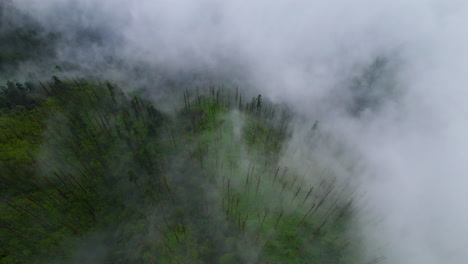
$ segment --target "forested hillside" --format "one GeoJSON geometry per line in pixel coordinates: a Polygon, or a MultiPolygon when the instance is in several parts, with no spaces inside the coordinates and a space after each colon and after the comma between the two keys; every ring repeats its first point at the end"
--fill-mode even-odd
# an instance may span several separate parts
{"type": "Polygon", "coordinates": [[[357,1],[179,0],[0,0],[0,264],[124,263],[201,264],[416,264],[467,263],[468,216],[464,210],[468,187],[466,153],[468,74],[467,1],[425,1],[361,0],[357,1]]]}
{"type": "Polygon", "coordinates": [[[211,87],[184,92],[177,113],[171,116],[161,112],[149,102],[138,97],[125,94],[118,86],[109,82],[93,84],[83,79],[62,80],[54,76],[49,83],[8,84],[2,88],[1,137],[1,197],[1,263],[94,263],[312,263],[355,263],[350,239],[347,235],[348,223],[354,201],[342,190],[335,190],[333,175],[316,175],[323,178],[319,186],[308,186],[295,171],[277,162],[290,133],[291,114],[286,110],[263,101],[261,95],[249,100],[238,91],[211,87]]]}
{"type": "MultiPolygon", "coordinates": [[[[89,76],[75,77],[56,63],[56,46],[66,44],[59,33],[49,31],[27,14],[21,12],[8,0],[0,4],[0,80],[4,81],[0,87],[0,263],[219,263],[223,264],[246,263],[361,263],[360,240],[354,236],[355,194],[351,187],[338,182],[337,175],[324,164],[310,165],[305,173],[282,159],[291,139],[295,115],[287,106],[270,103],[265,97],[227,83],[197,82],[187,72],[178,77],[174,72],[165,80],[167,95],[158,94],[161,106],[151,102],[147,92],[152,82],[145,82],[145,90],[136,93],[135,86],[127,88],[113,81],[101,81],[89,76]]],[[[322,132],[316,121],[309,129],[306,143],[311,149],[321,140],[322,132]]],[[[150,71],[143,65],[136,65],[139,84],[150,71]]],[[[77,62],[61,60],[66,64],[79,69],[77,62]]]]}

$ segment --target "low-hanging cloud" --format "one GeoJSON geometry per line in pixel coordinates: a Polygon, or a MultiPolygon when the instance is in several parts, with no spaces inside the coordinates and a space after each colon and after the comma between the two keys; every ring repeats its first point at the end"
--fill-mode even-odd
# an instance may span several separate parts
{"type": "Polygon", "coordinates": [[[298,112],[314,120],[318,119],[324,130],[349,143],[367,164],[361,175],[361,191],[366,193],[371,210],[368,216],[381,218],[379,224],[362,225],[369,245],[379,244],[389,263],[463,263],[468,257],[464,245],[468,244],[468,215],[465,204],[468,186],[466,157],[468,124],[468,108],[465,101],[468,95],[468,36],[465,32],[468,25],[468,2],[459,0],[447,1],[438,0],[382,1],[361,0],[353,1],[273,1],[259,0],[213,1],[166,0],[152,1],[104,0],[100,1],[44,0],[13,0],[14,5],[33,16],[51,31],[61,32],[64,42],[57,50],[59,58],[90,66],[104,63],[118,70],[101,69],[101,74],[108,78],[125,75],[118,64],[134,65],[139,63],[170,72],[209,73],[227,80],[240,80],[275,101],[288,103],[298,112]],[[353,96],[352,83],[361,78],[379,57],[389,62],[364,91],[377,95],[368,99],[379,106],[366,107],[357,115],[350,112],[348,103],[353,96]],[[378,88],[393,91],[374,93],[378,88]],[[109,63],[109,58],[119,63],[109,63]]]}

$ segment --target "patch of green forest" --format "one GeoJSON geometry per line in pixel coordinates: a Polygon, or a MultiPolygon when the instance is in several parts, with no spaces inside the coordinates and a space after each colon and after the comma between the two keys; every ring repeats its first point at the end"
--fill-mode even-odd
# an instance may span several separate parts
{"type": "Polygon", "coordinates": [[[334,175],[318,176],[320,184],[312,185],[286,164],[280,164],[280,156],[291,135],[292,112],[263,100],[261,95],[251,98],[236,90],[216,87],[188,90],[181,94],[176,113],[162,113],[150,102],[138,96],[130,96],[112,82],[93,83],[84,79],[62,80],[54,76],[50,82],[21,84],[9,82],[0,89],[0,263],[301,263],[357,263],[359,242],[353,243],[348,235],[354,205],[352,197],[336,187],[334,175]]]}

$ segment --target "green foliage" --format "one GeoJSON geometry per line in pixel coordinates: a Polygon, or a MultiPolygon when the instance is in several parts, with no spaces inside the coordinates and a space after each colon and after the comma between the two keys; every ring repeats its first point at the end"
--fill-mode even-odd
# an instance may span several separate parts
{"type": "MultiPolygon", "coordinates": [[[[139,168],[140,174],[157,176],[160,159],[159,128],[166,118],[147,102],[137,99],[129,101],[119,89],[113,89],[113,96],[106,88],[79,80],[71,82],[63,81],[54,76],[54,84],[43,88],[50,96],[38,106],[29,110],[19,105],[12,108],[0,117],[1,140],[0,165],[3,173],[0,177],[1,188],[0,193],[2,197],[0,223],[6,231],[0,232],[1,240],[10,248],[1,254],[0,263],[21,263],[33,256],[67,256],[66,243],[75,236],[83,235],[96,227],[115,221],[111,216],[117,213],[113,207],[124,197],[119,197],[120,187],[111,184],[119,179],[119,173],[111,169],[120,163],[139,168]],[[119,153],[122,148],[129,154],[120,157],[119,153]],[[153,124],[153,129],[149,129],[149,123],[153,124]],[[152,148],[147,147],[147,143],[152,144],[152,148]]],[[[147,176],[145,186],[154,186],[157,177],[149,181],[147,176]]],[[[152,191],[147,191],[134,199],[147,196],[152,191]]],[[[26,86],[16,85],[16,89],[22,89],[26,86]]],[[[12,84],[8,83],[9,90],[15,88],[12,84]]],[[[136,173],[132,172],[136,182],[136,173]]]]}
{"type": "Polygon", "coordinates": [[[5,86],[0,86],[0,110],[10,110],[16,106],[23,106],[29,108],[33,108],[37,103],[41,101],[40,97],[36,90],[35,86],[28,82],[23,84],[19,83],[14,84],[13,82],[8,81],[5,86]]]}
{"type": "MultiPolygon", "coordinates": [[[[356,259],[343,250],[347,245],[346,231],[352,200],[331,200],[330,194],[334,189],[333,181],[326,179],[313,190],[301,189],[304,183],[296,173],[278,164],[279,156],[290,135],[290,113],[262,100],[260,95],[248,103],[242,103],[242,95],[211,87],[205,91],[184,92],[184,104],[173,120],[159,111],[150,103],[137,96],[129,97],[113,83],[94,84],[84,80],[62,80],[54,75],[52,83],[40,84],[43,94],[36,107],[28,108],[18,105],[8,109],[0,116],[1,168],[5,173],[0,176],[0,219],[1,263],[99,262],[130,263],[355,263],[356,259]],[[97,243],[101,252],[88,246],[97,243]],[[96,241],[95,235],[103,236],[96,241]]],[[[8,84],[19,91],[28,86],[8,84]]]]}

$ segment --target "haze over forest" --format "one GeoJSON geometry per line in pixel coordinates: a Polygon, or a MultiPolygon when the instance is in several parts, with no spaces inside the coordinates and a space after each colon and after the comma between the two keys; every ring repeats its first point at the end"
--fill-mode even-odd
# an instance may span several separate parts
{"type": "Polygon", "coordinates": [[[100,0],[1,0],[0,15],[0,263],[403,263],[464,263],[468,256],[464,246],[468,244],[467,176],[468,90],[468,2],[460,0],[354,1],[179,0],[100,0]]]}

